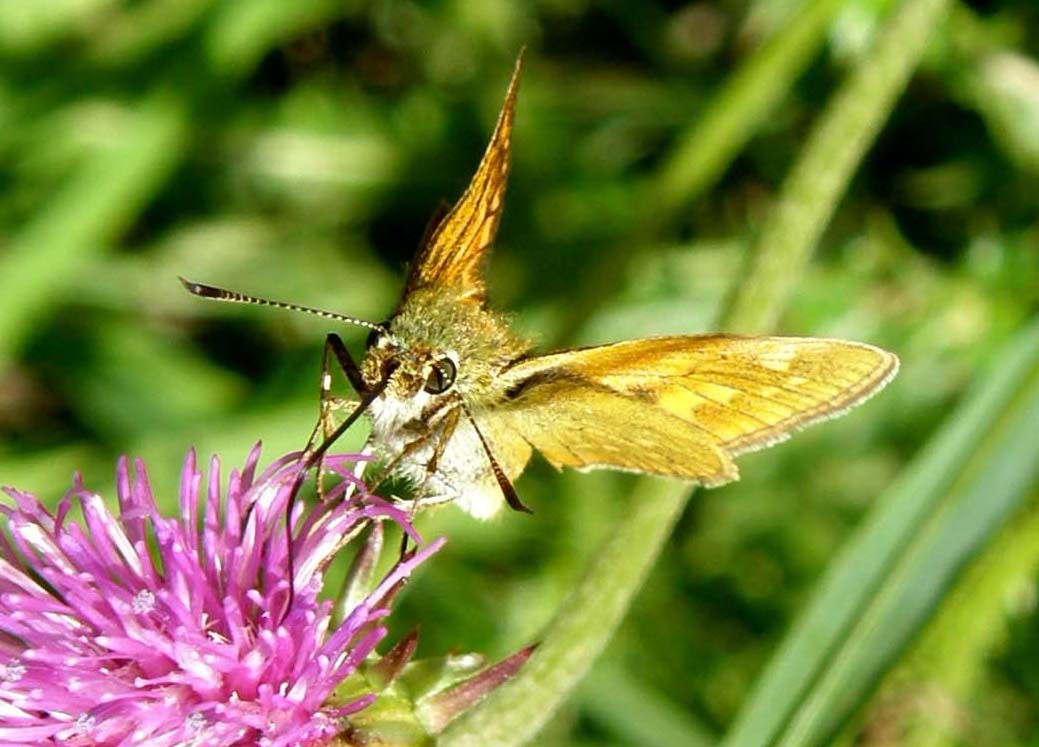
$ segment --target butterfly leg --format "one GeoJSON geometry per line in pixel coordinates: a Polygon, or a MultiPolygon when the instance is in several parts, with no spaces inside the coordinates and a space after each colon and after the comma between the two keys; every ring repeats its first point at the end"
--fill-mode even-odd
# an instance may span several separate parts
{"type": "MultiPolygon", "coordinates": [[[[359,368],[341,339],[336,333],[329,333],[323,349],[320,383],[320,410],[319,417],[307,441],[305,453],[309,455],[313,450],[321,435],[326,439],[335,431],[336,425],[334,417],[335,413],[354,407],[358,404],[352,400],[332,396],[331,391],[332,382],[331,365],[332,355],[355,391],[362,396],[368,392],[368,387],[364,380],[359,368]]],[[[320,500],[324,500],[322,457],[316,460],[316,491],[320,500]]]]}
{"type": "MultiPolygon", "coordinates": [[[[461,412],[460,408],[453,408],[446,415],[439,429],[439,436],[432,454],[425,467],[427,476],[431,476],[436,472],[439,461],[442,457],[448,443],[457,427],[461,412]]],[[[448,502],[454,499],[453,496],[437,496],[433,498],[416,498],[411,502],[410,513],[412,517],[417,513],[419,509],[448,502]]],[[[408,535],[404,533],[402,540],[401,553],[403,557],[407,550],[408,535]]],[[[432,434],[426,438],[432,438],[432,434]]]]}
{"type": "Polygon", "coordinates": [[[383,468],[379,478],[373,485],[369,487],[369,492],[375,493],[391,475],[394,470],[398,467],[405,458],[426,444],[429,438],[428,434],[417,438],[405,444],[400,453],[389,461],[383,468]]]}
{"type": "Polygon", "coordinates": [[[459,408],[464,410],[472,428],[479,440],[487,458],[493,474],[503,495],[509,507],[518,512],[533,513],[533,511],[522,502],[509,479],[500,466],[493,453],[486,439],[477,424],[476,420],[462,401],[459,408]]]}
{"type": "Polygon", "coordinates": [[[457,427],[460,416],[460,408],[453,408],[446,415],[440,428],[439,437],[435,445],[433,453],[426,464],[426,473],[430,476],[436,472],[439,462],[442,457],[448,443],[457,427]]]}
{"type": "Polygon", "coordinates": [[[325,367],[327,371],[328,354],[330,350],[335,356],[339,366],[358,395],[362,396],[369,392],[369,387],[365,381],[359,367],[340,337],[334,333],[328,333],[324,348],[325,367]]]}
{"type": "MultiPolygon", "coordinates": [[[[425,471],[428,478],[435,474],[448,443],[456,430],[460,417],[460,409],[454,408],[447,412],[442,421],[426,434],[407,444],[402,451],[387,467],[387,472],[391,471],[404,457],[426,444],[431,439],[436,439],[433,452],[425,465],[425,471]]],[[[412,501],[413,505],[426,505],[420,498],[412,501]]]]}

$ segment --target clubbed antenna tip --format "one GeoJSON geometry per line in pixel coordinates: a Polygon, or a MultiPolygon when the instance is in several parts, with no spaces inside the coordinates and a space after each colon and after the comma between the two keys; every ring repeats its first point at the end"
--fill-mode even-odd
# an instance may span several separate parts
{"type": "Polygon", "coordinates": [[[231,292],[212,286],[203,284],[188,280],[182,276],[177,277],[186,290],[193,295],[205,298],[210,298],[222,300],[232,300],[233,296],[231,292]]]}

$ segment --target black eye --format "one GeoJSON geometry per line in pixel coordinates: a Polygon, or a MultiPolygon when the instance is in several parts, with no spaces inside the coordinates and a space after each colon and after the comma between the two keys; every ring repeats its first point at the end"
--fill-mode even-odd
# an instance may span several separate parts
{"type": "Polygon", "coordinates": [[[424,389],[427,393],[434,394],[439,394],[448,390],[454,383],[457,371],[453,360],[445,357],[437,361],[433,366],[425,382],[424,389]]]}

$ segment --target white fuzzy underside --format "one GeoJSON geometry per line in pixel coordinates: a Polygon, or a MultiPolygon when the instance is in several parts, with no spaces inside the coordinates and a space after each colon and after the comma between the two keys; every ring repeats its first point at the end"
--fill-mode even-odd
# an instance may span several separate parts
{"type": "Polygon", "coordinates": [[[421,392],[407,401],[386,397],[374,400],[369,409],[372,425],[371,440],[378,456],[387,462],[394,460],[410,445],[418,439],[423,439],[420,445],[412,447],[393,470],[394,475],[405,478],[414,488],[416,500],[428,504],[452,502],[477,519],[487,519],[498,513],[503,503],[503,496],[490,467],[490,463],[474,428],[464,416],[458,422],[439,458],[434,473],[428,467],[441,437],[445,410],[430,421],[432,436],[423,428],[415,427],[420,415],[431,399],[431,395],[421,392]]]}

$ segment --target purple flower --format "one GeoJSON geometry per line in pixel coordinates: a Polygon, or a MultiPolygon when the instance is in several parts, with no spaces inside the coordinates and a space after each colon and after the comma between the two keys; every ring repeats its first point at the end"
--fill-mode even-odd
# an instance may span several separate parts
{"type": "Polygon", "coordinates": [[[189,454],[181,477],[179,517],[160,515],[141,462],[120,461],[117,472],[119,516],[113,516],[98,495],[84,488],[79,478],[52,515],[34,496],[5,488],[15,506],[2,506],[10,537],[0,534],[0,744],[201,747],[317,745],[341,732],[344,717],[372,703],[374,693],[337,703],[331,697],[335,688],[365,660],[387,633],[382,624],[394,591],[419,564],[442,546],[440,540],[396,564],[374,590],[332,629],[332,602],[318,599],[323,572],[338,549],[372,522],[395,520],[414,536],[402,512],[367,492],[346,466],[358,457],[326,457],[325,463],[345,477],[326,502],[304,515],[303,503],[295,503],[292,578],[284,517],[300,473],[298,454],[281,458],[257,478],[258,446],[241,473],[233,472],[223,500],[217,459],[213,459],[205,487],[193,453],[189,454]],[[82,524],[71,519],[77,506],[82,511],[82,524]]]}

